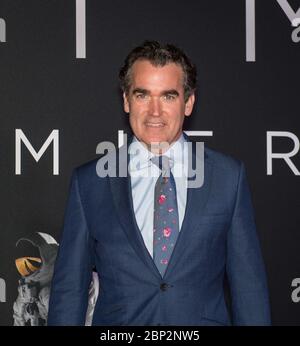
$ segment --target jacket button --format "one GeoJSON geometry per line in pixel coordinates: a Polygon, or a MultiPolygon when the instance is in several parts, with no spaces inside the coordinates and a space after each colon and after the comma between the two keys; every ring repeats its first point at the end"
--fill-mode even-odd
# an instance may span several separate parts
{"type": "Polygon", "coordinates": [[[160,283],[160,288],[162,291],[166,291],[168,287],[168,284],[166,283],[162,283],[161,285],[160,283]]]}

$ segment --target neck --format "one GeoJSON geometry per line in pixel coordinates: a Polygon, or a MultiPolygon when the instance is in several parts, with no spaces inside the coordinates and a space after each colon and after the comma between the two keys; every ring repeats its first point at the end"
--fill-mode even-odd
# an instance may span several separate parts
{"type": "Polygon", "coordinates": [[[152,142],[148,144],[148,143],[141,142],[147,149],[149,151],[155,155],[162,155],[169,150],[172,146],[180,137],[182,133],[181,131],[172,142],[152,142]]]}

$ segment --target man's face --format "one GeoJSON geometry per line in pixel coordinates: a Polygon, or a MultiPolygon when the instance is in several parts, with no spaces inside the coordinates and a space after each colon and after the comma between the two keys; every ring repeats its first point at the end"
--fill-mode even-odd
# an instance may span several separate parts
{"type": "Polygon", "coordinates": [[[170,145],[179,138],[182,132],[184,117],[190,115],[192,111],[194,102],[194,94],[192,94],[186,102],[184,101],[183,73],[182,67],[174,63],[169,63],[162,67],[156,67],[146,60],[138,60],[133,64],[131,74],[131,84],[128,97],[123,93],[124,103],[124,109],[126,113],[130,113],[129,118],[130,124],[133,132],[138,139],[149,146],[151,143],[168,142],[170,145]]]}

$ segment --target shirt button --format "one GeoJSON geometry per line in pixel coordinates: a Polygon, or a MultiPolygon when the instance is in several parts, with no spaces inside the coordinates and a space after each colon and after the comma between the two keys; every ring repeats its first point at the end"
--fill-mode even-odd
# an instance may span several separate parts
{"type": "Polygon", "coordinates": [[[163,283],[160,285],[160,289],[163,291],[166,291],[168,287],[168,284],[167,283],[163,283]]]}

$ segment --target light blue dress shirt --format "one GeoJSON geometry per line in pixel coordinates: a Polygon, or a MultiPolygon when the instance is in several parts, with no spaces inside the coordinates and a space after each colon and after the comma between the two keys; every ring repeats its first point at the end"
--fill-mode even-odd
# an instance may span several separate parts
{"type": "MultiPolygon", "coordinates": [[[[134,136],[132,143],[129,148],[130,157],[129,168],[131,179],[131,187],[134,211],[137,224],[140,230],[146,247],[153,258],[153,224],[154,202],[154,191],[156,182],[161,172],[156,165],[152,163],[151,159],[154,155],[142,144],[134,136]]],[[[188,150],[187,145],[184,145],[185,140],[182,134],[181,137],[175,142],[170,147],[163,155],[169,157],[171,166],[171,171],[174,177],[176,186],[178,210],[179,222],[179,227],[181,228],[185,212],[187,196],[188,155],[188,150]]]]}

